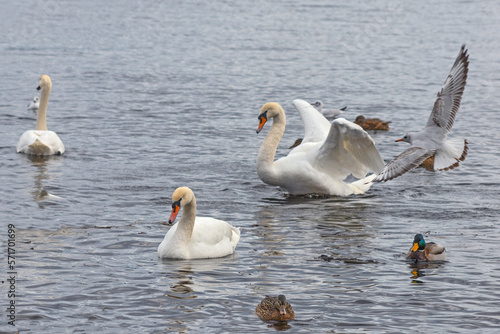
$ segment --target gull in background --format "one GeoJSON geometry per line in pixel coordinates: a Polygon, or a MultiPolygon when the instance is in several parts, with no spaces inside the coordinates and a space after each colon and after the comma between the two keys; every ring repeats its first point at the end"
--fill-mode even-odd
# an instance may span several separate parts
{"type": "Polygon", "coordinates": [[[30,110],[34,112],[35,114],[38,111],[39,107],[39,97],[37,96],[35,96],[32,101],[28,104],[28,110],[30,110]]]}
{"type": "Polygon", "coordinates": [[[318,100],[313,103],[310,104],[315,107],[318,111],[328,118],[336,118],[342,114],[347,108],[347,106],[345,106],[339,109],[323,109],[324,104],[319,100],[318,100]]]}

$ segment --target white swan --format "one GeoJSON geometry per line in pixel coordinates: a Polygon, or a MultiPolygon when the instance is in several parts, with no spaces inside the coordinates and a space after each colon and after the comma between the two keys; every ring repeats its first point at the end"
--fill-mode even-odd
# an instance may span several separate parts
{"type": "Polygon", "coordinates": [[[38,96],[34,96],[33,100],[28,104],[28,110],[30,110],[34,112],[35,114],[38,111],[39,107],[39,98],[38,96]]]}
{"type": "Polygon", "coordinates": [[[236,228],[224,221],[208,217],[196,217],[196,201],[193,191],[187,187],[180,187],[175,190],[172,196],[172,212],[168,223],[173,223],[181,207],[183,208],[183,213],[179,222],[172,226],[165,236],[158,248],[158,254],[159,258],[188,259],[215,258],[233,254],[240,237],[240,230],[236,228]]]}
{"type": "Polygon", "coordinates": [[[260,123],[257,132],[259,133],[268,119],[273,119],[273,123],[260,148],[257,159],[257,171],[260,178],[265,183],[282,187],[291,194],[296,195],[312,193],[345,196],[364,193],[369,189],[376,174],[365,177],[369,170],[378,173],[384,168],[384,162],[376,148],[373,139],[359,126],[342,118],[336,119],[331,123],[308,102],[301,100],[294,100],[293,104],[301,116],[305,129],[305,135],[303,141],[286,156],[274,162],[276,149],[285,129],[285,113],[281,106],[274,102],[267,103],[261,108],[259,118],[260,123]],[[352,183],[344,183],[343,180],[351,174],[362,179],[352,183]]]}
{"type": "Polygon", "coordinates": [[[40,103],[37,120],[36,130],[29,130],[23,133],[16,146],[17,152],[41,156],[59,154],[63,154],[65,150],[63,143],[55,132],[47,130],[46,119],[47,106],[52,84],[49,75],[42,75],[37,89],[41,91],[40,103]]]}

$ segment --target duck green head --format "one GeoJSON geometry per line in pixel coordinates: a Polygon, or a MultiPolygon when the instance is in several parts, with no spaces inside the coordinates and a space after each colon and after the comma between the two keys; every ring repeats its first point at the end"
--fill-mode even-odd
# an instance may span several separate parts
{"type": "Polygon", "coordinates": [[[424,250],[425,248],[425,242],[422,234],[416,234],[414,238],[412,250],[414,252],[418,250],[424,250]]]}

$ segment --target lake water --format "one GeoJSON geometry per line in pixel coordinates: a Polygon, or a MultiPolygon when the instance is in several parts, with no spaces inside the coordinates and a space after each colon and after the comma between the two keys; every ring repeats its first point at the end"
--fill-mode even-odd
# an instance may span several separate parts
{"type": "Polygon", "coordinates": [[[495,333],[500,331],[500,223],[500,112],[500,3],[496,1],[441,1],[409,3],[397,0],[353,1],[214,1],[79,1],[35,1],[3,2],[0,17],[0,149],[2,277],[0,331],[28,333],[241,333],[286,331],[290,333],[471,333],[495,333]],[[293,99],[322,100],[328,108],[348,106],[345,118],[352,120],[359,114],[393,121],[389,132],[371,134],[386,161],[404,150],[408,145],[394,142],[408,130],[421,130],[462,43],[466,43],[470,53],[470,71],[460,110],[450,138],[467,137],[470,149],[467,159],[454,171],[436,173],[418,169],[387,183],[374,185],[366,195],[322,198],[288,197],[284,191],[260,182],[255,169],[256,154],[269,127],[256,135],[258,109],[267,101],[281,102],[287,114],[287,128],[276,157],[284,156],[295,139],[303,135],[303,125],[292,104],[293,99]],[[197,197],[199,215],[219,218],[241,228],[241,239],[233,256],[217,259],[184,261],[158,260],[156,250],[167,231],[172,191],[179,186],[190,186],[197,197]],[[25,108],[35,94],[40,74],[50,74],[53,84],[48,110],[48,127],[58,133],[67,148],[64,156],[36,160],[15,152],[16,141],[25,130],[35,128],[35,115],[25,108]],[[253,311],[265,295],[285,294],[295,309],[296,319],[286,325],[260,322],[253,311]],[[416,232],[425,234],[427,240],[446,245],[448,261],[416,267],[403,260],[416,232]],[[9,223],[15,225],[16,277],[16,327],[8,325],[7,243],[9,223]]]}

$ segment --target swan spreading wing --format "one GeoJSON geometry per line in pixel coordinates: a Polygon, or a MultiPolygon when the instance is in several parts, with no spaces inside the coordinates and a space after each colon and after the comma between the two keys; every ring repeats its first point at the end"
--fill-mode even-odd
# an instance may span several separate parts
{"type": "Polygon", "coordinates": [[[331,165],[337,168],[348,170],[357,178],[364,178],[369,170],[378,173],[383,169],[385,165],[382,157],[376,148],[373,140],[366,131],[359,126],[343,118],[332,121],[329,133],[325,141],[319,150],[316,162],[322,165],[331,165]]]}
{"type": "Polygon", "coordinates": [[[304,124],[305,132],[303,143],[313,142],[322,143],[317,152],[314,161],[315,165],[324,170],[334,170],[345,178],[351,173],[358,178],[364,178],[369,170],[378,173],[382,170],[385,164],[380,154],[376,148],[373,140],[366,131],[359,126],[343,118],[336,119],[331,123],[318,111],[310,104],[303,100],[297,99],[292,102],[300,115],[304,124]]]}
{"type": "Polygon", "coordinates": [[[304,126],[305,134],[302,143],[320,142],[325,140],[330,130],[330,122],[316,109],[309,103],[303,100],[297,99],[293,101],[293,104],[299,113],[303,122],[304,126]]]}

